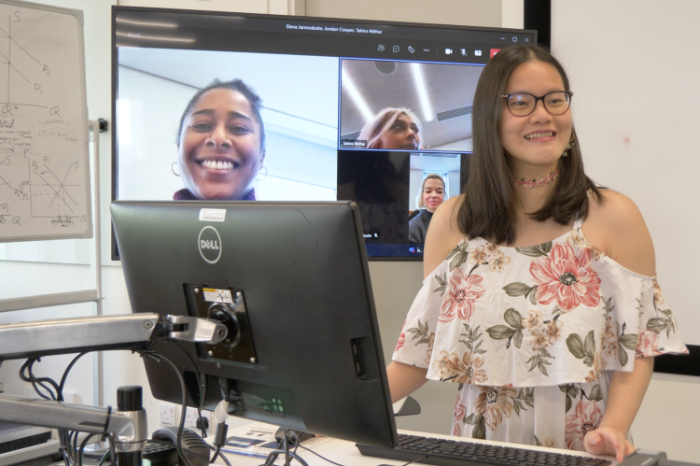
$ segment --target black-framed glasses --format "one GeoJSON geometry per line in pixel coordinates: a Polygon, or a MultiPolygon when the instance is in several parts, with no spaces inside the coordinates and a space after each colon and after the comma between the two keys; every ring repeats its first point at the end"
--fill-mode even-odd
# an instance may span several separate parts
{"type": "Polygon", "coordinates": [[[506,100],[507,107],[514,116],[522,117],[527,116],[534,112],[538,101],[542,100],[545,109],[552,115],[560,115],[565,113],[570,108],[571,98],[574,92],[568,91],[553,91],[539,97],[529,93],[513,93],[501,96],[506,100]]]}

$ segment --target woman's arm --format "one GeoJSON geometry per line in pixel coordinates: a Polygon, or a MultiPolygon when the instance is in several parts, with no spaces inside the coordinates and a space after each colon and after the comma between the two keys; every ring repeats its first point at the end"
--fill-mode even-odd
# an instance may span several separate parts
{"type": "MultiPolygon", "coordinates": [[[[653,244],[646,225],[638,208],[630,199],[619,193],[608,190],[601,190],[604,202],[598,203],[592,200],[589,215],[582,227],[583,232],[588,241],[618,263],[630,270],[648,276],[655,276],[655,261],[653,244]]],[[[653,358],[637,358],[631,372],[613,372],[604,415],[599,428],[587,434],[584,443],[590,453],[615,455],[619,461],[636,449],[625,439],[637,413],[650,381],[653,369],[653,358]]]]}
{"type": "Polygon", "coordinates": [[[402,363],[393,360],[387,367],[387,374],[392,402],[394,403],[409,395],[426,383],[426,377],[427,369],[414,366],[402,363]]]}
{"type": "Polygon", "coordinates": [[[622,461],[625,456],[636,450],[625,438],[637,413],[650,381],[653,370],[653,358],[636,358],[633,371],[629,372],[613,372],[604,415],[599,428],[588,433],[583,441],[589,453],[615,455],[618,461],[622,461]]]}
{"type": "MultiPolygon", "coordinates": [[[[462,236],[456,226],[455,216],[462,198],[461,196],[456,196],[441,204],[435,212],[430,223],[424,249],[424,277],[428,276],[445,258],[456,244],[460,241],[462,236]]],[[[426,377],[427,369],[421,368],[393,360],[387,367],[387,375],[393,403],[407,396],[420,387],[427,381],[426,377]]]]}

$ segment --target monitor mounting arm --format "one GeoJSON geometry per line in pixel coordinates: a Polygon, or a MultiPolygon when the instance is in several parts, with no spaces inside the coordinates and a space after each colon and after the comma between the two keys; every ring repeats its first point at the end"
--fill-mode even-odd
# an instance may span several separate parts
{"type": "Polygon", "coordinates": [[[82,317],[61,319],[56,319],[0,325],[0,362],[4,360],[41,357],[51,355],[115,349],[146,348],[158,337],[194,342],[203,342],[218,343],[227,337],[227,327],[218,321],[194,317],[174,315],[161,315],[154,313],[135,313],[123,315],[82,317]]]}
{"type": "MultiPolygon", "coordinates": [[[[40,357],[51,355],[124,348],[146,348],[158,337],[184,341],[217,343],[224,340],[228,332],[226,326],[219,322],[201,318],[150,313],[136,313],[125,315],[57,319],[0,325],[0,364],[3,360],[40,357]]],[[[67,404],[59,401],[43,400],[0,394],[0,420],[28,425],[74,430],[89,433],[114,433],[116,452],[128,454],[141,452],[147,439],[146,411],[141,408],[140,387],[136,396],[134,387],[129,387],[124,396],[120,388],[120,406],[117,411],[91,406],[67,404]]]]}

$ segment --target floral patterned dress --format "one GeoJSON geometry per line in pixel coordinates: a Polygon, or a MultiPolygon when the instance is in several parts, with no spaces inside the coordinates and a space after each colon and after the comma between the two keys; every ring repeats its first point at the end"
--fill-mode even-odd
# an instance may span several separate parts
{"type": "Polygon", "coordinates": [[[597,250],[583,238],[578,219],[572,231],[550,242],[523,248],[499,247],[480,238],[461,241],[436,270],[427,277],[409,312],[392,360],[428,369],[427,378],[460,384],[454,412],[452,435],[584,451],[583,438],[587,432],[598,427],[604,413],[612,371],[632,371],[635,357],[647,357],[668,353],[687,353],[674,317],[667,305],[655,278],[632,272],[597,250]]]}

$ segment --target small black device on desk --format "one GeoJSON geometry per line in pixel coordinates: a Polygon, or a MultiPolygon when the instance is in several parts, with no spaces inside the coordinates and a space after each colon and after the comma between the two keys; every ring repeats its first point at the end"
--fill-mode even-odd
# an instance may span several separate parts
{"type": "MultiPolygon", "coordinates": [[[[200,435],[191,429],[185,428],[182,434],[181,443],[183,451],[192,466],[208,466],[210,459],[210,448],[200,435]]],[[[176,448],[178,428],[177,426],[167,426],[155,431],[152,435],[152,440],[168,446],[171,444],[175,450],[175,455],[177,459],[178,457],[176,448]]],[[[185,464],[180,459],[180,465],[185,464]]],[[[153,463],[152,466],[158,466],[153,463]]]]}
{"type": "MultiPolygon", "coordinates": [[[[149,460],[152,466],[173,466],[178,465],[178,455],[177,450],[174,444],[165,444],[160,441],[156,442],[149,440],[143,453],[143,458],[149,460]]],[[[103,456],[108,455],[105,460],[109,461],[109,448],[90,449],[86,448],[83,454],[83,463],[97,463],[102,460],[103,456]]]]}
{"type": "MultiPolygon", "coordinates": [[[[178,426],[167,426],[155,431],[152,435],[152,439],[148,441],[146,448],[143,453],[143,458],[149,460],[152,466],[169,466],[184,465],[184,463],[179,457],[177,450],[177,438],[178,426]]],[[[191,429],[184,428],[182,436],[182,448],[192,466],[208,466],[210,458],[210,450],[208,446],[201,436],[191,429]]],[[[106,447],[100,449],[90,450],[86,449],[83,456],[86,461],[100,461],[105,454],[109,451],[106,447]]]]}

